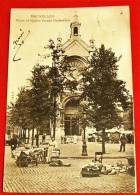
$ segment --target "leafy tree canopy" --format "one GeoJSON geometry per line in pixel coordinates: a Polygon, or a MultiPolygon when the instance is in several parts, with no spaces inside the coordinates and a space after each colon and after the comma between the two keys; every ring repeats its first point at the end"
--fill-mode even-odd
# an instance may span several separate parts
{"type": "Polygon", "coordinates": [[[100,49],[95,49],[94,53],[89,61],[89,65],[83,73],[83,77],[82,88],[83,92],[82,96],[84,97],[88,97],[89,105],[88,112],[91,117],[91,119],[94,123],[97,130],[106,129],[110,129],[117,126],[121,125],[122,121],[122,117],[120,115],[121,109],[125,110],[128,107],[129,103],[129,95],[128,91],[125,87],[125,82],[117,78],[117,73],[118,67],[117,62],[121,59],[121,55],[119,58],[116,57],[114,51],[113,53],[111,49],[105,49],[105,45],[101,45],[100,49]]]}

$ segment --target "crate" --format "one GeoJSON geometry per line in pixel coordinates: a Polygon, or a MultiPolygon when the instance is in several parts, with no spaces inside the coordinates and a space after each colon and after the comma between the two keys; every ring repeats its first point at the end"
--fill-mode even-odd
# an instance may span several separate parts
{"type": "Polygon", "coordinates": [[[56,150],[52,151],[52,155],[51,153],[52,158],[57,158],[58,157],[59,159],[60,154],[60,150],[56,150]]]}
{"type": "Polygon", "coordinates": [[[101,152],[95,152],[95,163],[97,161],[102,163],[103,155],[103,153],[101,152]]]}
{"type": "Polygon", "coordinates": [[[129,165],[134,166],[135,162],[134,161],[134,157],[129,157],[131,158],[127,158],[129,165]]]}
{"type": "Polygon", "coordinates": [[[86,166],[83,168],[82,167],[81,175],[82,173],[82,177],[93,177],[100,176],[98,175],[102,172],[101,171],[98,167],[86,166]]]}

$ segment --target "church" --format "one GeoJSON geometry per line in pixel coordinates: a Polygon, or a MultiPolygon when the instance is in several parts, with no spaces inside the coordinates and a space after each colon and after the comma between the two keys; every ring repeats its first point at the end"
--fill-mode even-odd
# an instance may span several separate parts
{"type": "MultiPolygon", "coordinates": [[[[65,54],[67,57],[67,61],[72,69],[73,74],[76,79],[80,79],[81,75],[82,74],[80,74],[84,67],[86,67],[88,63],[87,60],[92,54],[93,53],[95,48],[94,44],[94,40],[92,37],[89,41],[89,44],[85,43],[80,33],[80,29],[83,27],[78,19],[77,13],[76,15],[75,13],[70,23],[69,29],[70,35],[69,39],[64,43],[62,43],[62,38],[59,36],[57,39],[57,45],[60,45],[65,52],[65,54]]],[[[81,94],[80,90],[73,93],[68,90],[64,90],[64,92],[60,94],[57,98],[57,102],[59,106],[59,110],[57,113],[56,121],[55,134],[55,139],[61,139],[61,137],[66,136],[71,136],[76,135],[80,138],[82,135],[83,131],[82,127],[80,127],[78,116],[79,108],[79,103],[78,98],[81,94]]],[[[123,116],[124,124],[122,127],[122,130],[132,130],[133,128],[133,101],[130,107],[132,107],[126,111],[128,112],[125,112],[121,111],[121,115],[123,116]],[[131,113],[132,117],[130,115],[131,113]],[[129,118],[131,117],[132,119],[129,118]]],[[[53,135],[53,125],[50,120],[46,120],[42,126],[41,130],[39,133],[41,136],[44,132],[47,135],[53,135]]],[[[25,134],[25,137],[29,137],[29,133],[31,137],[31,132],[27,131],[25,133],[22,129],[18,130],[13,127],[9,127],[12,125],[9,125],[9,120],[10,116],[7,115],[7,119],[6,124],[7,128],[6,132],[9,136],[11,131],[13,133],[17,132],[18,134],[23,131],[24,132],[20,134],[25,134]]],[[[95,130],[94,125],[91,129],[91,127],[86,127],[86,134],[90,133],[95,130]]],[[[37,132],[35,128],[34,134],[34,136],[37,132]]]]}
{"type": "MultiPolygon", "coordinates": [[[[64,44],[60,43],[62,42],[62,38],[60,37],[57,38],[57,42],[58,46],[60,44],[62,48],[65,52],[66,57],[67,55],[68,62],[70,66],[73,70],[73,74],[75,78],[79,79],[80,77],[80,72],[87,64],[87,59],[94,50],[94,39],[91,38],[89,41],[89,45],[83,41],[80,33],[81,23],[79,22],[77,14],[76,13],[70,23],[70,37],[64,44]]],[[[77,118],[78,111],[78,107],[79,103],[77,99],[81,92],[79,91],[72,93],[69,91],[65,90],[65,92],[58,97],[57,100],[58,103],[60,108],[60,111],[57,117],[55,135],[56,139],[60,139],[62,135],[63,136],[70,136],[74,135],[81,136],[83,130],[80,127],[79,122],[77,118]]]]}

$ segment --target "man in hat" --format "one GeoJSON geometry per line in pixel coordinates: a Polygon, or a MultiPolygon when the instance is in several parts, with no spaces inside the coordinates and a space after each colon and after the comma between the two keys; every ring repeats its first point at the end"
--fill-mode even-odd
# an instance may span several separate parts
{"type": "Polygon", "coordinates": [[[125,144],[127,143],[127,139],[124,133],[123,134],[120,139],[121,144],[120,147],[120,151],[118,152],[122,152],[122,149],[124,153],[125,151],[125,144]]]}
{"type": "Polygon", "coordinates": [[[14,133],[13,136],[10,140],[11,152],[12,158],[13,156],[13,150],[15,150],[17,146],[17,137],[14,133]]]}

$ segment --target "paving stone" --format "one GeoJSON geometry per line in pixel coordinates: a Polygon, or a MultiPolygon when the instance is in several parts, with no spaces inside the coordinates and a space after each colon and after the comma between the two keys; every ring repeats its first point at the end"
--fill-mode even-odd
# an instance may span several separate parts
{"type": "MultiPolygon", "coordinates": [[[[4,173],[3,192],[26,192],[24,193],[32,192],[40,193],[51,192],[63,192],[61,193],[69,192],[74,193],[78,192],[85,193],[102,193],[100,192],[107,193],[128,192],[130,193],[135,192],[135,177],[130,175],[126,173],[122,173],[115,175],[100,175],[100,177],[86,178],[81,176],[80,172],[82,167],[87,163],[91,162],[91,159],[66,159],[62,160],[67,163],[67,162],[73,165],[70,167],[51,167],[47,164],[39,164],[38,167],[32,166],[34,167],[17,167],[14,159],[10,157],[10,147],[6,146],[5,155],[5,168],[4,173]]],[[[123,164],[127,164],[127,159],[104,159],[102,163],[109,164],[113,164],[121,160],[123,164]]]]}

